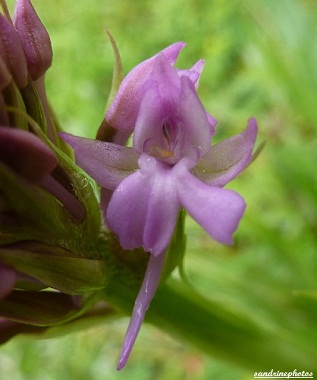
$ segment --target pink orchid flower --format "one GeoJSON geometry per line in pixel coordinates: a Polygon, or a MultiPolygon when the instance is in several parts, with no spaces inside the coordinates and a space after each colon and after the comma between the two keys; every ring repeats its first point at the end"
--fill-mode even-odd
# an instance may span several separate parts
{"type": "Polygon", "coordinates": [[[178,70],[172,66],[183,44],[177,43],[139,65],[124,80],[113,104],[106,115],[118,130],[133,129],[133,147],[127,147],[111,143],[82,138],[63,133],[61,137],[73,147],[77,162],[103,188],[114,191],[105,212],[107,225],[118,236],[123,249],[130,250],[141,247],[150,254],[149,261],[143,284],[136,301],[117,369],[123,368],[128,358],[147,310],[159,283],[167,248],[172,237],[180,209],[184,208],[215,240],[225,244],[233,244],[232,236],[245,210],[245,203],[242,197],[233,191],[221,188],[227,183],[237,176],[252,160],[252,153],[257,133],[256,119],[250,119],[247,128],[240,134],[211,147],[211,141],[216,122],[205,110],[196,92],[197,83],[202,67],[194,74],[195,70],[178,70]]]}

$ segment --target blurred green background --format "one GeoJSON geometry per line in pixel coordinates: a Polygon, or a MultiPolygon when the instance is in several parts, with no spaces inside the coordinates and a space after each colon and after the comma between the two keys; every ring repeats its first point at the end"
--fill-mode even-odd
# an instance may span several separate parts
{"type": "MultiPolygon", "coordinates": [[[[310,0],[155,0],[88,0],[67,1],[59,0],[33,0],[34,5],[51,36],[54,52],[54,63],[47,75],[48,95],[65,130],[79,135],[93,137],[103,117],[105,104],[111,83],[113,59],[111,47],[104,32],[105,27],[109,28],[118,43],[126,74],[137,64],[175,41],[184,41],[188,44],[181,54],[177,66],[185,69],[202,57],[207,62],[200,83],[199,93],[207,110],[218,120],[216,142],[241,131],[251,115],[257,117],[259,124],[259,141],[266,141],[266,148],[252,166],[228,187],[237,191],[245,198],[248,207],[235,238],[234,247],[224,247],[214,242],[191,219],[187,219],[188,246],[184,264],[189,281],[204,294],[243,314],[253,313],[261,324],[280,331],[281,335],[294,333],[298,341],[317,346],[317,84],[317,1],[310,0]]],[[[5,380],[94,379],[194,379],[253,380],[252,372],[206,356],[184,342],[177,341],[152,326],[144,325],[126,369],[118,374],[115,368],[128,319],[101,324],[89,330],[50,340],[29,340],[22,337],[8,343],[0,349],[0,376],[5,380]]],[[[12,10],[15,1],[7,1],[12,10]]],[[[294,369],[303,370],[294,363],[294,369]]]]}

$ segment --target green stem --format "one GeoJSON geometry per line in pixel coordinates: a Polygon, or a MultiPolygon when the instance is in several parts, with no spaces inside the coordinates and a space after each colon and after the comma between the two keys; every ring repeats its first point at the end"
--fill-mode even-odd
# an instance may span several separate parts
{"type": "MultiPolygon", "coordinates": [[[[147,313],[146,321],[160,328],[177,337],[185,340],[209,355],[255,371],[267,371],[273,368],[282,371],[289,371],[295,368],[310,371],[317,371],[316,359],[317,355],[316,346],[312,347],[297,339],[296,332],[283,333],[273,330],[268,330],[256,323],[254,316],[246,317],[225,309],[217,302],[203,297],[191,287],[179,281],[170,280],[158,290],[147,313]]],[[[130,315],[135,297],[135,290],[118,283],[106,292],[106,298],[114,302],[123,312],[130,315]]]]}

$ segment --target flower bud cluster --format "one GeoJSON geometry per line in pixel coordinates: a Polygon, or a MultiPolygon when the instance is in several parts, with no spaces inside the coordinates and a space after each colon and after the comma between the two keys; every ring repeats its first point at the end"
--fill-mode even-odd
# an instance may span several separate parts
{"type": "Polygon", "coordinates": [[[84,173],[74,163],[68,149],[59,139],[57,133],[58,125],[47,100],[44,77],[52,62],[52,50],[49,35],[39,18],[29,0],[16,0],[14,15],[11,19],[5,1],[1,1],[2,13],[0,13],[0,343],[19,332],[35,330],[41,331],[48,326],[73,318],[82,313],[86,306],[88,295],[103,287],[106,278],[104,262],[96,257],[84,257],[83,252],[90,256],[88,247],[100,234],[100,216],[98,204],[94,194],[94,189],[84,173]],[[56,289],[56,293],[41,291],[47,288],[56,289]],[[29,329],[29,324],[43,327],[29,329]]]}
{"type": "Polygon", "coordinates": [[[4,15],[0,14],[0,27],[1,31],[0,40],[0,53],[2,64],[6,66],[7,70],[6,74],[11,75],[19,89],[26,86],[28,81],[28,74],[34,81],[43,76],[52,63],[52,51],[50,39],[47,31],[41,22],[29,0],[17,0],[13,19],[10,18],[6,5],[3,2],[4,15]]]}

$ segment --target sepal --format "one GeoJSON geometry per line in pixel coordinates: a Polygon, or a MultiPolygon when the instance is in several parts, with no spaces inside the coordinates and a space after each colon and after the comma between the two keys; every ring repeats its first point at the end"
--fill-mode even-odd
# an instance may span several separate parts
{"type": "Polygon", "coordinates": [[[262,144],[257,151],[253,154],[252,153],[256,139],[258,129],[256,119],[250,118],[248,122],[248,125],[243,132],[219,143],[211,147],[210,151],[204,156],[200,160],[194,169],[194,173],[200,180],[209,185],[220,187],[222,187],[233,179],[253,161],[260,152],[263,147],[262,144]]]}

